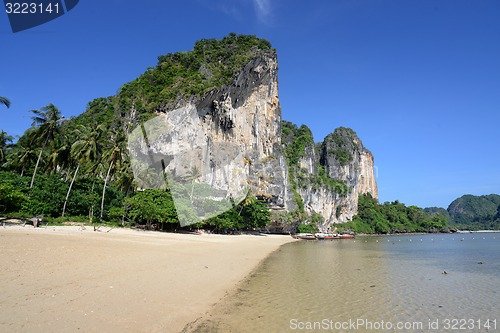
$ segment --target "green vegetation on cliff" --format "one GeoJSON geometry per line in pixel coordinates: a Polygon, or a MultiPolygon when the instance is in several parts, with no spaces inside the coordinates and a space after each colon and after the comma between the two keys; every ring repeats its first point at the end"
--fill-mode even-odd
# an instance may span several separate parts
{"type": "Polygon", "coordinates": [[[196,42],[193,50],[188,52],[179,52],[158,57],[158,64],[147,71],[137,79],[123,86],[119,95],[120,99],[133,101],[138,110],[150,112],[164,110],[167,101],[171,101],[175,99],[186,99],[192,96],[200,97],[211,90],[231,83],[237,73],[261,50],[271,50],[271,44],[266,40],[248,35],[237,35],[233,33],[220,40],[214,39],[204,39],[196,42]]]}
{"type": "MultiPolygon", "coordinates": [[[[171,53],[158,57],[158,62],[155,67],[151,67],[136,79],[123,85],[116,96],[105,98],[99,98],[89,103],[86,112],[79,116],[77,122],[84,125],[96,121],[110,127],[115,118],[129,118],[130,122],[145,121],[152,117],[155,112],[165,112],[169,108],[174,107],[176,102],[194,97],[201,97],[212,90],[220,88],[231,83],[235,77],[251,59],[262,53],[275,53],[269,41],[250,35],[239,35],[232,33],[221,39],[203,39],[196,42],[193,51],[171,53]]],[[[126,123],[123,128],[128,128],[126,123]]]]}
{"type": "Polygon", "coordinates": [[[335,129],[334,133],[328,135],[325,139],[323,143],[323,148],[326,152],[325,156],[329,155],[334,157],[342,167],[343,166],[352,161],[354,152],[358,149],[357,142],[356,143],[357,136],[356,132],[352,129],[343,127],[338,127],[340,128],[335,129]]]}
{"type": "Polygon", "coordinates": [[[305,157],[307,153],[306,149],[314,146],[314,140],[312,132],[306,125],[301,125],[300,128],[296,125],[290,122],[286,121],[282,121],[282,135],[281,139],[283,144],[285,148],[284,151],[288,166],[292,169],[295,169],[299,167],[300,158],[305,157]]]}
{"type": "Polygon", "coordinates": [[[290,122],[282,121],[282,142],[284,146],[284,152],[291,177],[292,187],[305,189],[310,185],[313,191],[317,191],[321,188],[325,188],[331,191],[338,193],[342,196],[346,195],[349,189],[346,183],[341,180],[331,178],[321,164],[316,151],[317,150],[311,130],[305,125],[298,126],[290,122]],[[313,161],[315,172],[311,173],[307,170],[300,167],[300,162],[301,158],[308,158],[313,161]]]}

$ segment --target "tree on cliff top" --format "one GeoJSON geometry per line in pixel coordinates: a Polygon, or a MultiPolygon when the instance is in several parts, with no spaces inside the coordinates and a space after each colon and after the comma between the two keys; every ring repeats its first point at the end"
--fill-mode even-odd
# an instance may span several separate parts
{"type": "Polygon", "coordinates": [[[150,68],[137,79],[123,86],[118,96],[121,107],[130,108],[133,104],[140,113],[146,112],[164,111],[165,105],[179,99],[185,99],[191,96],[202,96],[211,90],[230,84],[238,72],[253,58],[263,51],[271,51],[271,44],[266,40],[250,35],[239,35],[232,33],[220,40],[214,39],[203,39],[196,42],[192,51],[171,53],[158,57],[158,63],[154,68],[150,68]]]}

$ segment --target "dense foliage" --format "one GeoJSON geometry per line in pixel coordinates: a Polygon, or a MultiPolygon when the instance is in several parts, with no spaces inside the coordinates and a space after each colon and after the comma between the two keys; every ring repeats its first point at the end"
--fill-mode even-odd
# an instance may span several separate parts
{"type": "Polygon", "coordinates": [[[137,222],[138,223],[143,223],[150,227],[152,223],[158,223],[161,225],[160,229],[164,229],[164,224],[170,223],[177,224],[178,222],[177,214],[170,192],[156,189],[151,189],[137,192],[134,196],[125,200],[125,204],[128,217],[137,222]]]}
{"type": "Polygon", "coordinates": [[[465,195],[453,201],[449,206],[447,210],[457,228],[462,229],[476,230],[485,229],[500,229],[500,220],[498,212],[500,208],[500,195],[493,194],[489,195],[478,196],[470,195],[465,195]]]}
{"type": "Polygon", "coordinates": [[[297,231],[300,233],[314,233],[318,232],[318,229],[316,225],[312,224],[301,224],[297,227],[297,231]]]}
{"type": "Polygon", "coordinates": [[[407,206],[397,201],[380,204],[369,194],[360,195],[358,203],[358,213],[353,219],[353,221],[337,226],[340,229],[349,229],[358,233],[393,233],[416,232],[435,232],[447,230],[447,222],[445,216],[434,214],[429,214],[419,207],[413,206],[407,206]]]}
{"type": "MultiPolygon", "coordinates": [[[[21,176],[14,172],[0,171],[0,212],[3,214],[11,214],[23,216],[33,216],[42,214],[47,217],[60,217],[69,184],[57,174],[37,176],[37,180],[30,190],[30,176],[21,176]]],[[[69,216],[85,216],[89,217],[89,213],[94,218],[98,217],[99,211],[99,201],[103,186],[103,180],[87,178],[80,178],[75,183],[73,191],[69,201],[67,211],[69,216]]],[[[123,193],[112,188],[108,192],[105,201],[105,207],[104,216],[109,220],[111,210],[121,208],[123,197],[123,193]]]]}
{"type": "Polygon", "coordinates": [[[451,216],[446,209],[445,209],[441,207],[426,207],[428,208],[424,208],[424,211],[430,215],[439,214],[437,215],[442,215],[446,218],[448,225],[452,225],[453,224],[453,220],[451,216]]]}
{"type": "Polygon", "coordinates": [[[158,64],[147,71],[136,80],[123,86],[119,95],[120,98],[132,101],[139,110],[152,111],[164,110],[165,102],[177,99],[184,99],[190,96],[196,96],[200,97],[211,90],[231,83],[235,76],[251,58],[255,56],[259,50],[271,50],[271,45],[268,41],[249,35],[237,35],[233,33],[220,40],[212,39],[204,39],[197,42],[191,52],[180,52],[158,57],[158,64]]]}
{"type": "Polygon", "coordinates": [[[357,135],[353,129],[342,127],[338,127],[340,128],[335,129],[333,133],[328,135],[325,139],[322,146],[323,152],[323,157],[329,156],[333,156],[339,164],[339,165],[343,166],[352,161],[353,157],[353,153],[359,148],[356,141],[357,135]]]}
{"type": "MultiPolygon", "coordinates": [[[[60,217],[69,183],[58,175],[39,175],[33,187],[29,188],[30,176],[21,176],[14,172],[0,171],[0,214],[10,216],[33,216],[42,214],[46,217],[51,218],[60,217]]],[[[124,198],[123,192],[113,187],[108,187],[105,203],[104,219],[109,222],[120,223],[124,218],[137,224],[143,224],[150,228],[152,224],[159,225],[158,229],[169,229],[167,225],[172,225],[170,229],[179,227],[179,221],[176,208],[171,195],[169,191],[153,189],[142,191],[138,191],[128,198],[124,198]]],[[[250,196],[242,202],[223,214],[208,220],[197,226],[220,232],[229,230],[256,229],[265,227],[270,221],[270,211],[265,203],[250,196]]],[[[103,188],[103,181],[100,179],[83,177],[76,180],[66,209],[69,221],[77,217],[86,217],[86,221],[96,220],[99,216],[99,209],[100,198],[103,188]]]]}
{"type": "Polygon", "coordinates": [[[289,168],[294,168],[294,169],[298,167],[300,158],[305,157],[307,148],[314,147],[314,140],[312,132],[306,125],[301,125],[300,128],[296,125],[290,122],[286,121],[282,121],[282,142],[285,148],[284,152],[286,157],[289,168]]]}

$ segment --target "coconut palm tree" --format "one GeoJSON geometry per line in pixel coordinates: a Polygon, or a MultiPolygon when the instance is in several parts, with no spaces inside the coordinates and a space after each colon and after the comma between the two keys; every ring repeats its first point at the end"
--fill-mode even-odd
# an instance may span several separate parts
{"type": "MultiPolygon", "coordinates": [[[[69,168],[71,161],[71,144],[67,136],[63,134],[56,139],[50,147],[50,153],[47,158],[47,163],[46,168],[49,173],[58,173],[58,172],[62,174],[65,170],[69,168]]],[[[66,175],[66,180],[69,176],[69,170],[67,170],[66,175]]]]}
{"type": "Polygon", "coordinates": [[[13,147],[13,151],[10,155],[9,161],[5,164],[8,168],[12,168],[20,172],[21,178],[24,174],[25,170],[35,163],[37,158],[37,154],[35,149],[36,143],[35,145],[36,138],[33,131],[28,130],[13,147]]]}
{"type": "Polygon", "coordinates": [[[240,202],[241,206],[240,210],[238,214],[240,216],[244,208],[253,204],[257,201],[257,200],[250,189],[248,191],[244,199],[240,202]]]}
{"type": "MultiPolygon", "coordinates": [[[[128,198],[131,189],[133,190],[135,183],[134,179],[134,175],[131,169],[131,164],[128,158],[124,159],[119,168],[115,173],[117,179],[116,186],[120,188],[122,192],[125,192],[125,198],[128,198]]],[[[123,205],[122,226],[126,225],[125,224],[125,215],[127,204],[125,199],[123,205]]]]}
{"type": "Polygon", "coordinates": [[[6,155],[7,147],[8,149],[11,145],[8,143],[13,141],[13,137],[9,135],[7,135],[7,133],[2,130],[0,130],[0,163],[5,161],[6,159],[6,155]]]}
{"type": "Polygon", "coordinates": [[[0,96],[0,104],[2,104],[6,106],[8,108],[9,108],[11,103],[10,104],[10,100],[4,97],[0,96]]]}
{"type": "Polygon", "coordinates": [[[21,169],[20,176],[23,177],[26,169],[27,168],[35,163],[37,156],[35,149],[31,146],[20,146],[20,148],[17,152],[7,164],[9,166],[14,166],[17,170],[21,169]]]}
{"type": "Polygon", "coordinates": [[[32,117],[33,121],[32,125],[38,128],[37,132],[39,138],[45,138],[43,145],[39,153],[37,161],[30,185],[32,189],[36,174],[43,151],[49,142],[54,140],[55,136],[59,131],[59,127],[60,123],[64,120],[59,109],[52,104],[48,104],[47,106],[43,107],[39,110],[30,110],[34,115],[32,117]]]}
{"type": "Polygon", "coordinates": [[[75,161],[77,165],[68,190],[63,207],[62,216],[64,217],[68,199],[75,180],[80,169],[81,165],[86,165],[88,169],[92,169],[95,163],[101,154],[102,150],[102,141],[105,128],[102,124],[100,126],[88,128],[82,125],[78,126],[74,131],[77,139],[71,146],[71,158],[75,161]]]}
{"type": "Polygon", "coordinates": [[[112,143],[106,150],[103,155],[103,161],[110,164],[107,171],[103,189],[101,204],[100,217],[99,221],[101,224],[103,215],[105,194],[107,184],[112,170],[120,166],[125,156],[125,149],[124,149],[126,141],[125,135],[120,131],[114,131],[111,135],[112,138],[111,143],[112,143]]]}

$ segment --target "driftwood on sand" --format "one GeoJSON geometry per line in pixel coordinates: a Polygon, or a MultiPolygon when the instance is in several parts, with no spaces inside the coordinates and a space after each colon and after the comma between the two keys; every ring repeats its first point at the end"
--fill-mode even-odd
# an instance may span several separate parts
{"type": "Polygon", "coordinates": [[[42,223],[44,215],[43,214],[41,215],[35,216],[31,218],[13,217],[5,216],[7,217],[2,217],[0,218],[0,222],[3,222],[4,226],[6,221],[15,220],[20,220],[24,222],[23,225],[23,227],[26,223],[31,224],[36,228],[37,227],[42,223]]]}

